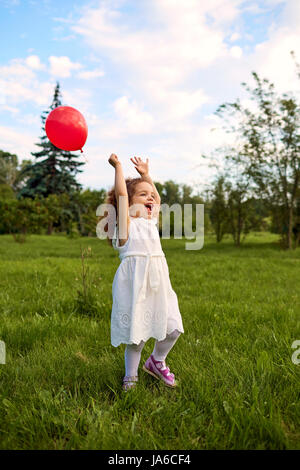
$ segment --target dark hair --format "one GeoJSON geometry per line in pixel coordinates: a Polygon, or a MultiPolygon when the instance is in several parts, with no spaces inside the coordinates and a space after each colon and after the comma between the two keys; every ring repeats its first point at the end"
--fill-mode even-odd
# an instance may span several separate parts
{"type": "MultiPolygon", "coordinates": [[[[136,191],[136,186],[140,183],[144,181],[141,177],[137,178],[132,178],[130,177],[125,179],[127,190],[129,207],[131,205],[132,199],[136,191]]],[[[115,192],[115,188],[113,186],[107,193],[106,198],[104,202],[106,204],[112,204],[115,208],[116,217],[118,213],[117,210],[117,200],[115,192]]],[[[105,217],[108,215],[108,212],[106,211],[103,216],[100,216],[98,222],[99,222],[105,217]]],[[[110,246],[112,246],[112,240],[107,235],[107,239],[110,246]]],[[[104,231],[107,232],[108,230],[108,223],[104,226],[104,231]]]]}

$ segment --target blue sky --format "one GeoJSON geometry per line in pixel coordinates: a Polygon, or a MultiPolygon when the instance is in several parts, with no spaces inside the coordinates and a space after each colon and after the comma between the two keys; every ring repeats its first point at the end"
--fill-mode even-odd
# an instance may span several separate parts
{"type": "Polygon", "coordinates": [[[280,92],[288,91],[299,92],[299,84],[289,52],[292,48],[300,59],[300,2],[296,0],[211,0],[207,3],[200,0],[107,0],[74,2],[67,0],[0,0],[0,25],[2,50],[0,60],[0,148],[17,154],[21,160],[30,158],[40,135],[40,114],[50,105],[56,80],[61,84],[63,104],[76,107],[85,116],[89,130],[84,156],[78,158],[88,161],[78,179],[84,187],[109,189],[113,184],[113,170],[106,161],[111,153],[116,153],[122,161],[126,177],[137,174],[129,158],[135,155],[150,159],[150,173],[154,180],[163,182],[168,179],[188,184],[201,191],[209,184],[224,163],[213,151],[217,147],[234,141],[234,136],[225,134],[214,112],[221,103],[240,97],[247,103],[247,98],[239,84],[244,81],[251,82],[251,71],[255,71],[273,81],[280,92]],[[203,154],[209,155],[209,159],[202,159],[203,154]]]}

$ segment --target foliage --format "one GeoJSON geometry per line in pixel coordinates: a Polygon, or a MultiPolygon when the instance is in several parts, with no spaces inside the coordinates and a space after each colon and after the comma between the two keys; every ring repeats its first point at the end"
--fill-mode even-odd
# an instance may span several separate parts
{"type": "Polygon", "coordinates": [[[252,230],[258,231],[270,229],[270,221],[267,220],[268,213],[262,200],[250,195],[248,180],[241,176],[240,179],[229,179],[228,175],[225,171],[224,174],[219,174],[212,186],[210,191],[211,195],[211,200],[210,217],[216,236],[216,241],[220,242],[226,233],[230,233],[236,246],[239,246],[245,239],[247,235],[252,230]]]}
{"type": "MultiPolygon", "coordinates": [[[[170,208],[174,204],[178,204],[181,206],[182,216],[182,227],[184,232],[184,204],[192,204],[192,230],[195,231],[196,229],[196,204],[204,204],[204,200],[200,194],[191,194],[194,192],[194,188],[186,184],[176,184],[173,180],[169,180],[163,183],[155,182],[154,183],[160,195],[161,199],[161,204],[167,204],[170,208]]],[[[208,213],[204,210],[204,228],[205,232],[210,231],[211,227],[208,213]]],[[[170,215],[170,235],[174,237],[174,214],[171,210],[170,215]]],[[[160,214],[159,223],[159,231],[162,235],[162,217],[160,214]]]]}
{"type": "Polygon", "coordinates": [[[96,213],[97,207],[104,202],[106,196],[106,192],[104,189],[96,190],[87,189],[79,191],[73,193],[70,202],[73,218],[77,222],[79,231],[82,236],[95,236],[96,232],[96,228],[98,220],[96,213]]]}
{"type": "Polygon", "coordinates": [[[38,228],[40,225],[39,215],[37,207],[38,204],[36,200],[30,200],[23,198],[20,200],[12,199],[0,200],[1,224],[0,233],[10,233],[14,237],[15,241],[24,242],[28,234],[31,233],[37,232],[38,228]]]}
{"type": "Polygon", "coordinates": [[[225,176],[218,176],[211,190],[212,196],[210,214],[210,219],[216,235],[216,241],[220,243],[222,239],[227,230],[229,216],[226,203],[225,184],[225,176]]]}
{"type": "Polygon", "coordinates": [[[292,248],[292,239],[297,193],[300,183],[300,105],[295,97],[287,94],[279,95],[275,92],[275,87],[269,80],[261,78],[254,72],[252,73],[255,83],[254,89],[244,83],[243,85],[254,103],[253,109],[241,103],[239,99],[232,103],[225,103],[218,108],[217,114],[227,120],[227,129],[237,135],[239,139],[239,144],[237,148],[231,148],[228,153],[228,158],[242,168],[242,173],[248,177],[254,185],[256,192],[266,200],[275,217],[281,233],[283,246],[287,248],[292,248]]]}
{"type": "Polygon", "coordinates": [[[3,184],[0,184],[0,200],[13,199],[15,199],[15,194],[11,186],[5,183],[1,183],[3,184]]]}
{"type": "Polygon", "coordinates": [[[25,183],[28,177],[23,174],[23,170],[27,165],[31,164],[31,160],[23,160],[19,165],[19,161],[17,155],[7,152],[0,150],[0,185],[4,184],[9,187],[14,193],[18,192],[25,183]]]}

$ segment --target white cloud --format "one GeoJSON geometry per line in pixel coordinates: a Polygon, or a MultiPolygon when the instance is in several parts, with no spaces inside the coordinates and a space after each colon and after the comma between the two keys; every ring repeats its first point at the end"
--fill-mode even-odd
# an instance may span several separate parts
{"type": "Polygon", "coordinates": [[[44,105],[49,103],[49,98],[53,93],[54,83],[47,81],[39,81],[34,70],[29,66],[26,60],[22,59],[12,59],[8,65],[2,66],[0,68],[0,102],[8,106],[13,106],[19,103],[30,101],[38,105],[44,105]]]}
{"type": "Polygon", "coordinates": [[[296,57],[300,58],[300,34],[289,33],[285,31],[279,30],[273,35],[271,40],[257,46],[255,52],[256,66],[261,75],[268,78],[275,83],[277,90],[284,92],[291,90],[299,90],[300,82],[296,75],[295,65],[290,54],[293,49],[296,53],[296,57]]]}
{"type": "Polygon", "coordinates": [[[230,42],[234,42],[241,38],[241,35],[240,34],[236,32],[237,33],[233,33],[230,37],[229,40],[230,42]]]}
{"type": "Polygon", "coordinates": [[[34,159],[30,154],[31,151],[34,151],[36,139],[36,136],[26,133],[21,129],[12,128],[8,126],[4,126],[0,125],[0,131],[1,149],[9,152],[17,154],[21,161],[24,158],[28,159],[29,158],[34,159]]]}
{"type": "Polygon", "coordinates": [[[256,45],[254,52],[248,58],[248,70],[256,70],[261,76],[269,79],[275,84],[276,90],[282,93],[292,91],[299,93],[300,89],[300,82],[297,76],[295,64],[290,54],[292,50],[295,52],[296,58],[300,63],[300,31],[298,26],[300,19],[300,4],[298,0],[289,0],[286,5],[285,9],[282,13],[279,24],[272,24],[269,30],[269,36],[267,40],[261,43],[256,45]]]}
{"type": "Polygon", "coordinates": [[[0,111],[7,111],[11,113],[11,114],[15,116],[16,115],[20,113],[20,110],[16,107],[10,106],[5,104],[1,104],[1,101],[0,103],[0,111]]]}
{"type": "Polygon", "coordinates": [[[168,87],[177,85],[193,71],[199,68],[206,68],[220,57],[228,54],[227,47],[223,41],[224,36],[220,23],[231,20],[236,17],[238,13],[237,6],[242,0],[212,0],[208,2],[201,2],[197,0],[181,1],[167,0],[163,2],[156,0],[150,3],[144,2],[145,14],[149,18],[153,18],[153,28],[130,28],[122,22],[121,12],[108,8],[107,3],[101,3],[100,8],[86,8],[81,18],[72,28],[77,33],[82,35],[93,48],[105,54],[116,63],[126,65],[129,74],[136,75],[141,82],[146,79],[159,81],[161,87],[168,87]],[[212,25],[207,25],[207,15],[211,16],[214,20],[212,25]],[[218,13],[222,9],[222,16],[218,13]]]}
{"type": "Polygon", "coordinates": [[[94,69],[96,70],[87,70],[79,72],[77,75],[78,78],[86,80],[89,80],[102,77],[105,75],[104,71],[99,69],[94,69]]]}
{"type": "Polygon", "coordinates": [[[243,11],[252,14],[257,15],[264,12],[265,11],[261,6],[256,3],[251,2],[251,3],[245,6],[244,5],[243,11]]]}
{"type": "Polygon", "coordinates": [[[5,7],[10,8],[16,6],[18,6],[20,4],[20,0],[2,0],[2,5],[5,7]]]}
{"type": "Polygon", "coordinates": [[[288,2],[289,1],[291,0],[264,0],[265,4],[268,6],[276,6],[280,4],[284,4],[288,2]]]}
{"type": "Polygon", "coordinates": [[[50,74],[56,77],[62,78],[66,78],[71,76],[71,71],[76,70],[78,70],[82,68],[81,64],[76,62],[72,62],[69,57],[65,56],[51,56],[49,57],[50,69],[50,74]]]}
{"type": "Polygon", "coordinates": [[[26,63],[23,59],[12,59],[9,64],[10,65],[1,66],[0,69],[0,77],[3,78],[8,78],[13,77],[16,79],[32,80],[35,76],[34,72],[29,68],[28,67],[26,63]]]}
{"type": "Polygon", "coordinates": [[[91,113],[92,92],[89,88],[69,87],[62,91],[63,99],[63,103],[68,106],[71,106],[79,110],[85,117],[91,113]]]}
{"type": "Polygon", "coordinates": [[[128,96],[123,96],[114,101],[113,108],[118,119],[123,126],[123,132],[135,134],[144,133],[148,133],[152,131],[154,124],[154,120],[150,113],[143,111],[142,107],[137,104],[134,100],[131,104],[127,97],[128,96]]]}
{"type": "Polygon", "coordinates": [[[179,90],[170,90],[160,87],[155,79],[144,84],[146,90],[158,107],[156,119],[158,128],[166,130],[175,130],[175,126],[184,127],[184,119],[189,117],[197,110],[201,108],[203,104],[207,103],[210,99],[201,88],[195,91],[179,90]]]}
{"type": "Polygon", "coordinates": [[[241,57],[243,53],[242,49],[238,46],[233,46],[230,50],[230,52],[231,56],[238,59],[241,58],[241,57]]]}
{"type": "Polygon", "coordinates": [[[39,57],[36,55],[31,55],[26,58],[25,62],[28,67],[34,70],[44,70],[45,68],[45,67],[40,61],[39,57]]]}
{"type": "MultiPolygon", "coordinates": [[[[206,69],[219,60],[231,57],[231,52],[224,41],[225,35],[221,25],[226,24],[239,15],[238,6],[242,0],[213,0],[209,2],[167,0],[163,2],[156,0],[150,3],[143,2],[144,14],[148,21],[144,28],[133,27],[126,24],[126,18],[108,2],[101,2],[98,8],[84,7],[82,17],[71,29],[83,36],[86,42],[97,52],[106,55],[119,70],[125,83],[129,83],[135,96],[142,96],[157,124],[154,128],[159,128],[170,131],[184,126],[184,121],[211,99],[200,86],[187,86],[186,82],[193,73],[206,69]],[[207,21],[207,15],[211,16],[211,25],[207,21]],[[149,27],[149,18],[152,18],[152,28],[149,27]]],[[[128,125],[128,130],[144,128],[146,120],[142,119],[139,124],[128,125]]],[[[233,49],[233,54],[241,56],[241,49],[233,49]]],[[[133,107],[128,115],[137,115],[137,111],[133,107]]],[[[146,122],[148,127],[151,121],[147,117],[146,122]]],[[[136,25],[140,24],[137,18],[136,25]]]]}

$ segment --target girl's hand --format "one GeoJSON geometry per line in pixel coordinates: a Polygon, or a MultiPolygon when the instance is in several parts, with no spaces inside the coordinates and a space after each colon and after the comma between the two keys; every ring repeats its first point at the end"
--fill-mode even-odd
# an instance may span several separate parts
{"type": "Polygon", "coordinates": [[[119,163],[121,162],[118,159],[117,155],[113,154],[111,154],[108,160],[111,165],[115,168],[118,162],[119,163]]]}
{"type": "Polygon", "coordinates": [[[149,171],[149,167],[148,164],[149,160],[147,157],[146,162],[143,162],[141,158],[139,157],[134,157],[134,159],[132,158],[129,159],[134,163],[136,169],[141,176],[146,175],[147,175],[149,171]]]}

